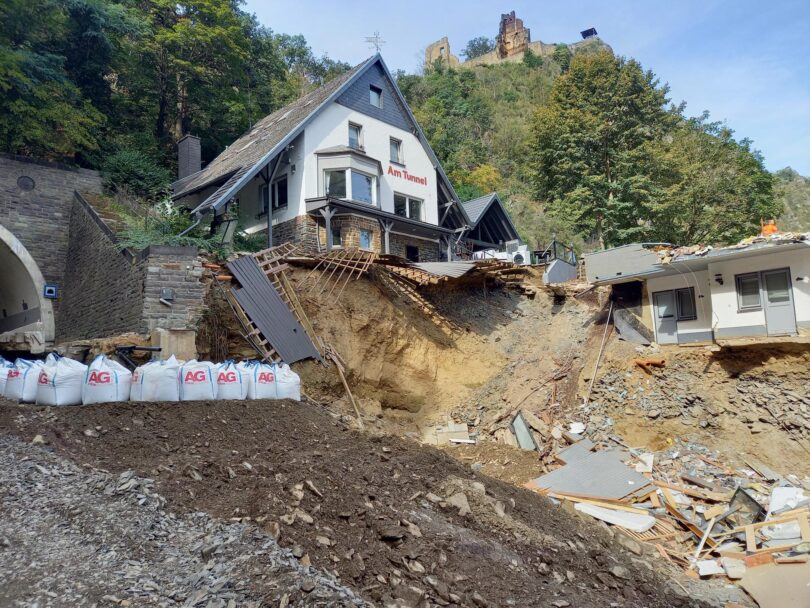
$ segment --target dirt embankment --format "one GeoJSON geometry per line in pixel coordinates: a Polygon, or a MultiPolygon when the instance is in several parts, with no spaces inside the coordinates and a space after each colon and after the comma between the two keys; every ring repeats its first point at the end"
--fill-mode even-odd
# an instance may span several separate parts
{"type": "Polygon", "coordinates": [[[80,463],[118,472],[130,469],[156,480],[155,489],[168,499],[167,508],[182,513],[204,510],[215,516],[254,522],[275,536],[300,559],[333,573],[368,599],[388,605],[422,605],[495,606],[701,606],[701,601],[684,599],[678,587],[654,574],[645,562],[624,550],[600,527],[585,523],[532,493],[473,472],[439,451],[394,438],[373,437],[347,429],[326,410],[307,404],[281,401],[141,404],[116,404],[70,408],[38,408],[0,402],[0,429],[29,441],[40,434],[48,446],[80,463]]]}

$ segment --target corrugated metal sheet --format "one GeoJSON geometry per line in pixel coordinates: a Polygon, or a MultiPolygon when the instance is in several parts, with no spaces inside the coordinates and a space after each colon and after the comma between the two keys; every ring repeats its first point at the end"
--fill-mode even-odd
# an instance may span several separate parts
{"type": "Polygon", "coordinates": [[[418,263],[412,264],[417,268],[425,272],[438,276],[444,276],[454,278],[461,277],[475,267],[475,263],[466,261],[455,261],[453,262],[436,262],[418,263]]]}
{"type": "Polygon", "coordinates": [[[611,450],[595,452],[573,461],[561,468],[535,479],[534,483],[537,487],[564,494],[578,494],[617,500],[650,486],[650,482],[647,478],[631,469],[622,462],[620,452],[611,450]]]}
{"type": "Polygon", "coordinates": [[[319,354],[303,328],[260,268],[255,258],[251,256],[244,256],[226,265],[242,288],[233,288],[232,293],[241,307],[284,362],[291,363],[308,358],[319,358],[319,354]]]}

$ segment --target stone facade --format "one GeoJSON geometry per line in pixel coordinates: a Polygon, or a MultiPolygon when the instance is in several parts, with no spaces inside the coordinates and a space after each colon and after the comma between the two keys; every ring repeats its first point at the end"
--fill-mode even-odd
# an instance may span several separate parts
{"type": "Polygon", "coordinates": [[[448,38],[446,36],[441,39],[429,45],[425,51],[425,62],[426,66],[433,66],[438,59],[446,65],[450,67],[457,67],[460,63],[459,58],[452,54],[448,38]]]}
{"type": "Polygon", "coordinates": [[[104,337],[128,332],[147,333],[156,328],[177,329],[194,328],[202,313],[206,286],[201,282],[202,264],[196,248],[151,247],[139,253],[120,248],[115,237],[86,201],[76,194],[72,207],[69,226],[70,234],[64,278],[65,288],[62,295],[62,308],[57,318],[57,342],[104,337]],[[169,306],[160,302],[163,286],[175,290],[169,306]]]}
{"type": "MultiPolygon", "coordinates": [[[[101,192],[102,186],[100,175],[95,171],[74,168],[54,163],[43,162],[13,155],[0,155],[0,223],[14,234],[35,260],[46,282],[62,286],[66,268],[69,228],[74,191],[101,192]]],[[[60,300],[53,300],[54,311],[60,308],[60,300]]]]}
{"type": "Polygon", "coordinates": [[[139,329],[142,308],[143,282],[141,267],[117,245],[112,234],[82,199],[76,197],[73,202],[69,225],[70,237],[65,263],[64,287],[61,298],[62,308],[57,318],[57,341],[109,336],[139,329]]]}
{"type": "Polygon", "coordinates": [[[202,261],[198,256],[197,248],[190,247],[171,247],[153,246],[144,251],[141,263],[144,280],[143,311],[139,329],[140,333],[149,332],[156,328],[171,329],[186,329],[195,328],[203,312],[206,287],[201,280],[203,272],[202,261]],[[161,297],[163,288],[171,290],[172,300],[161,297]]]}
{"type": "Polygon", "coordinates": [[[516,17],[514,10],[509,13],[501,15],[498,35],[496,39],[496,49],[500,58],[503,58],[520,53],[524,53],[531,39],[529,29],[524,27],[522,20],[516,17]]]}
{"type": "MultiPolygon", "coordinates": [[[[309,254],[326,251],[326,234],[323,222],[318,223],[313,216],[297,216],[292,220],[278,224],[273,227],[273,241],[275,245],[291,242],[298,243],[309,254]]],[[[379,222],[373,219],[355,215],[333,217],[332,222],[333,226],[340,226],[342,246],[360,248],[360,230],[369,230],[372,234],[371,250],[379,253],[383,253],[384,241],[379,222]]],[[[391,233],[389,240],[390,254],[406,257],[406,247],[409,245],[418,247],[421,261],[443,261],[446,256],[440,244],[432,241],[391,233]]]]}

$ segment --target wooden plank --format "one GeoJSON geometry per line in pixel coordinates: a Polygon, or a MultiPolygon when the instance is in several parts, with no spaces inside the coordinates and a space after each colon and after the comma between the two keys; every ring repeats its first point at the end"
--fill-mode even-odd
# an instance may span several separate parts
{"type": "Polygon", "coordinates": [[[688,496],[690,496],[713,502],[730,502],[732,495],[723,493],[700,490],[696,490],[676,484],[655,480],[651,482],[658,487],[676,490],[688,496]]]}
{"type": "Polygon", "coordinates": [[[808,514],[806,513],[798,516],[798,521],[802,540],[805,541],[810,542],[810,523],[808,520],[808,514]]]}
{"type": "Polygon", "coordinates": [[[756,534],[754,526],[749,525],[744,527],[745,536],[746,544],[746,550],[749,552],[755,552],[757,549],[756,534]]]}
{"type": "Polygon", "coordinates": [[[650,513],[646,510],[607,500],[597,500],[588,498],[584,498],[569,494],[561,494],[550,492],[547,496],[565,500],[569,500],[573,502],[579,502],[616,510],[645,515],[650,515],[650,513]]]}

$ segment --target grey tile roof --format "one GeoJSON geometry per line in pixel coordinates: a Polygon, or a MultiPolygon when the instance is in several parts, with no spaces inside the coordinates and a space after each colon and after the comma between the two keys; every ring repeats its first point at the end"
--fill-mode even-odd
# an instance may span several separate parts
{"type": "Polygon", "coordinates": [[[314,112],[335,92],[365,66],[377,58],[372,57],[313,91],[259,121],[248,131],[229,146],[203,169],[173,184],[174,200],[192,191],[206,186],[228,177],[241,169],[252,167],[257,163],[291,132],[314,112]]]}
{"type": "Polygon", "coordinates": [[[462,202],[462,206],[468,217],[473,228],[478,222],[494,198],[497,198],[497,193],[493,192],[481,197],[464,202],[462,202]]]}

